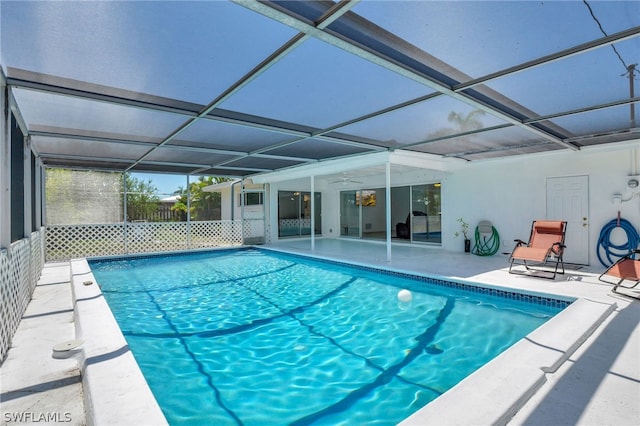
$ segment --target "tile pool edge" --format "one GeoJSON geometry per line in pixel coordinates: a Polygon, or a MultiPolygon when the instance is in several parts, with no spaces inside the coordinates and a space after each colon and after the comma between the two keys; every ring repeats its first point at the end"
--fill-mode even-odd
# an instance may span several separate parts
{"type": "Polygon", "coordinates": [[[565,308],[577,299],[573,297],[554,294],[537,291],[516,289],[511,287],[472,281],[460,278],[415,272],[364,263],[360,262],[344,261],[329,257],[315,255],[306,253],[304,254],[268,247],[253,247],[252,249],[264,251],[271,251],[285,254],[291,256],[311,259],[319,261],[363,269],[393,275],[425,282],[429,284],[440,286],[453,287],[469,291],[509,298],[514,298],[532,303],[543,304],[544,300],[558,307],[565,308]]]}
{"type": "Polygon", "coordinates": [[[164,425],[168,424],[136,361],[133,356],[121,331],[93,275],[86,259],[74,259],[70,261],[71,273],[71,280],[76,338],[84,340],[79,362],[81,371],[86,416],[89,424],[100,425],[125,424],[143,424],[164,425]]]}

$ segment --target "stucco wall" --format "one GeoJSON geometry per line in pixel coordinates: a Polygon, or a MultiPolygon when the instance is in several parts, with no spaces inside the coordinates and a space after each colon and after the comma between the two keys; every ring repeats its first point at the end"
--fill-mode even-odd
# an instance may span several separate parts
{"type": "Polygon", "coordinates": [[[636,226],[640,226],[640,196],[634,197],[631,201],[617,205],[612,204],[612,197],[615,192],[624,192],[625,177],[632,173],[635,151],[630,148],[616,151],[590,150],[575,152],[562,152],[506,160],[472,163],[449,174],[443,184],[443,247],[454,250],[462,243],[453,236],[459,225],[454,219],[462,216],[474,228],[478,221],[485,219],[492,221],[500,233],[503,244],[500,251],[511,251],[514,238],[528,239],[532,220],[546,218],[546,180],[550,177],[562,177],[586,175],[589,179],[589,263],[593,266],[599,265],[596,254],[597,240],[602,226],[617,216],[617,212],[636,226]]]}

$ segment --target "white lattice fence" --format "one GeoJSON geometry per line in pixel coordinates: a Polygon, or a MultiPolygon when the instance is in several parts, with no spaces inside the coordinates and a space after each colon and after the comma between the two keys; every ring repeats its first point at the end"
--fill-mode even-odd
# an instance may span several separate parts
{"type": "Polygon", "coordinates": [[[5,358],[11,344],[11,339],[30,300],[41,272],[43,264],[43,253],[41,232],[31,233],[31,238],[18,241],[12,244],[9,249],[0,251],[0,361],[5,358]]]}
{"type": "Polygon", "coordinates": [[[3,361],[10,346],[12,336],[17,326],[16,317],[18,317],[17,311],[19,310],[17,283],[11,278],[11,263],[9,259],[7,250],[0,250],[0,281],[1,285],[0,290],[0,359],[3,361]]]}
{"type": "Polygon", "coordinates": [[[223,220],[225,221],[220,221],[192,222],[190,229],[190,248],[224,247],[222,246],[236,246],[242,244],[242,235],[240,221],[223,220]]]}
{"type": "Polygon", "coordinates": [[[80,257],[114,255],[125,253],[124,242],[124,228],[123,224],[96,224],[92,225],[56,225],[47,227],[46,238],[46,261],[62,261],[80,257]]]}
{"type": "Polygon", "coordinates": [[[40,232],[32,232],[30,240],[31,262],[31,290],[33,291],[41,274],[44,264],[44,245],[43,230],[40,232]]]}
{"type": "Polygon", "coordinates": [[[142,253],[183,250],[188,248],[187,231],[187,224],[184,222],[166,222],[164,223],[131,223],[127,224],[127,241],[126,245],[127,249],[127,253],[142,253]]]}
{"type": "Polygon", "coordinates": [[[31,256],[29,240],[23,239],[11,245],[11,279],[17,284],[18,298],[18,302],[19,306],[23,307],[18,317],[18,322],[32,295],[30,280],[31,280],[30,262],[31,256]]]}
{"type": "MultiPolygon", "coordinates": [[[[127,223],[126,230],[123,224],[72,225],[57,225],[48,227],[46,237],[46,261],[58,261],[81,257],[131,254],[136,253],[148,253],[214,247],[242,245],[242,227],[239,221],[204,221],[200,222],[127,223]]],[[[251,228],[247,229],[247,225],[245,220],[245,232],[251,232],[251,228]]]]}

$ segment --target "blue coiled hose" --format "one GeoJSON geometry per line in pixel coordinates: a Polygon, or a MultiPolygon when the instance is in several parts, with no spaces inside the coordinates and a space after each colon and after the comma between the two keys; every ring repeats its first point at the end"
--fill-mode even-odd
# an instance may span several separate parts
{"type": "Polygon", "coordinates": [[[603,266],[608,267],[620,258],[624,257],[634,249],[636,249],[640,243],[640,236],[633,225],[625,219],[613,219],[602,228],[598,241],[597,252],[597,257],[603,266]],[[619,221],[619,227],[624,230],[627,236],[627,243],[618,245],[612,243],[610,237],[613,230],[618,227],[619,221]],[[603,260],[602,253],[606,256],[607,263],[603,260]]]}

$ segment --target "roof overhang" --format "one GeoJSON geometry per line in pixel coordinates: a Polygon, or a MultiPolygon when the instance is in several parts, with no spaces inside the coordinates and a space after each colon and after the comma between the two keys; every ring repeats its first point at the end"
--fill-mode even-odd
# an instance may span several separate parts
{"type": "Polygon", "coordinates": [[[356,170],[373,169],[380,171],[380,167],[389,164],[396,170],[403,168],[412,168],[446,173],[457,166],[468,162],[455,158],[444,158],[432,155],[398,150],[398,151],[369,154],[295,167],[270,173],[265,173],[252,176],[251,181],[258,184],[273,183],[303,179],[309,179],[310,177],[325,178],[356,170]]]}

